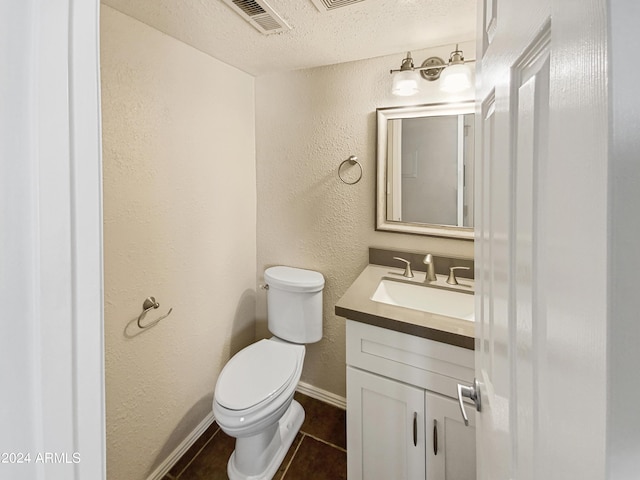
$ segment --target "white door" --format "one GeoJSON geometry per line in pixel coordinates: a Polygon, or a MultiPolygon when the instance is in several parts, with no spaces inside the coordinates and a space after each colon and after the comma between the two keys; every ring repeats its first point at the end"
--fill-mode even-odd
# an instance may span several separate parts
{"type": "Polygon", "coordinates": [[[479,24],[478,63],[477,158],[476,260],[479,271],[477,282],[476,374],[480,384],[482,410],[477,416],[477,446],[478,480],[526,479],[603,479],[605,470],[606,356],[607,147],[606,8],[605,0],[484,0],[479,24]]]}

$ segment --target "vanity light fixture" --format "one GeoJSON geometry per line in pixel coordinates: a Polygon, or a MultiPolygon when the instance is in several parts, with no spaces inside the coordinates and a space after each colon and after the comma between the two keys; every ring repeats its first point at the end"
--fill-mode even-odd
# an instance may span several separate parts
{"type": "Polygon", "coordinates": [[[456,48],[451,54],[447,64],[440,57],[429,57],[419,67],[415,67],[411,56],[411,52],[407,52],[407,56],[402,62],[400,69],[389,71],[392,75],[392,94],[400,96],[410,96],[420,92],[419,76],[428,81],[433,81],[441,79],[440,87],[442,91],[453,93],[462,91],[471,87],[471,70],[466,64],[476,60],[465,60],[462,52],[456,44],[456,48]]]}

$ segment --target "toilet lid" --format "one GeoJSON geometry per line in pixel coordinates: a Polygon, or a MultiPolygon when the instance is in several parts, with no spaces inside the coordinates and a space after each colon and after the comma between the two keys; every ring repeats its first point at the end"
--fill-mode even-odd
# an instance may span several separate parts
{"type": "Polygon", "coordinates": [[[283,290],[294,292],[318,292],[324,288],[324,276],[320,273],[315,271],[285,266],[274,266],[265,270],[264,277],[267,284],[274,286],[283,290]]]}
{"type": "Polygon", "coordinates": [[[231,410],[242,410],[250,408],[279,393],[288,385],[296,370],[297,364],[297,350],[288,345],[264,339],[249,346],[235,354],[223,369],[217,381],[215,393],[216,401],[222,406],[231,410]]]}

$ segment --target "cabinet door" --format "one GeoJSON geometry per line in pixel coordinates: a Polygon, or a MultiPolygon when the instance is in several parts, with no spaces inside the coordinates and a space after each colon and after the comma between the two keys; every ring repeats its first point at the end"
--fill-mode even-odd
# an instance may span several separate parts
{"type": "Polygon", "coordinates": [[[427,450],[426,455],[426,462],[427,480],[476,480],[475,432],[475,410],[472,405],[466,404],[465,408],[469,419],[469,425],[465,427],[457,401],[431,392],[426,392],[426,401],[425,405],[426,419],[425,425],[427,450]]]}
{"type": "Polygon", "coordinates": [[[347,366],[347,438],[348,480],[416,480],[425,479],[424,390],[356,369],[347,366]]]}

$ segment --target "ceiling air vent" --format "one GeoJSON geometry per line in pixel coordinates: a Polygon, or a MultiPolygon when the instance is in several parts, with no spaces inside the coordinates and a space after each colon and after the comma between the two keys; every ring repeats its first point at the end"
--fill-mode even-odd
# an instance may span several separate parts
{"type": "Polygon", "coordinates": [[[291,27],[263,0],[222,0],[253,26],[259,31],[265,35],[291,30],[291,27]]]}
{"type": "Polygon", "coordinates": [[[365,1],[366,0],[311,0],[316,7],[321,12],[334,10],[339,8],[344,7],[365,1]]]}

